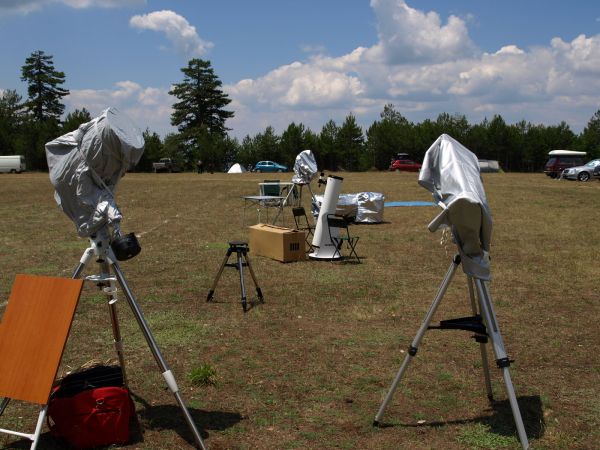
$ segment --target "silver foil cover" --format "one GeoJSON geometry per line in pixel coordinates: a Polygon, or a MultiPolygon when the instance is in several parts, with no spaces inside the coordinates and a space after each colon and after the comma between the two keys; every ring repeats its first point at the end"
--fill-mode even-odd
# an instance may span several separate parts
{"type": "Polygon", "coordinates": [[[385,197],[382,193],[370,192],[363,192],[358,194],[357,193],[358,211],[356,222],[359,223],[379,223],[383,222],[383,218],[385,197]]]}
{"type": "Polygon", "coordinates": [[[305,185],[310,183],[318,173],[317,163],[311,150],[304,150],[297,155],[294,166],[294,174],[292,178],[292,183],[305,185]]]}
{"type": "MultiPolygon", "coordinates": [[[[367,192],[362,193],[340,194],[336,208],[336,215],[342,216],[350,220],[355,223],[379,223],[383,222],[383,216],[385,196],[381,193],[367,192]]],[[[317,218],[323,199],[323,195],[315,195],[314,198],[316,202],[312,204],[312,214],[317,218]]]]}
{"type": "Polygon", "coordinates": [[[453,236],[461,255],[463,270],[466,274],[485,280],[490,280],[490,262],[489,255],[492,227],[492,219],[481,178],[479,165],[477,157],[460,143],[448,135],[442,134],[426,152],[419,178],[419,184],[431,192],[434,199],[443,210],[428,226],[432,232],[443,226],[451,227],[453,236]]]}
{"type": "Polygon", "coordinates": [[[83,237],[88,237],[107,224],[119,222],[122,217],[115,202],[114,194],[117,184],[127,170],[133,168],[142,156],[144,148],[144,140],[141,132],[126,115],[113,108],[107,108],[101,115],[82,125],[76,130],[45,144],[50,179],[55,189],[55,199],[59,206],[75,224],[78,234],[83,237]]]}

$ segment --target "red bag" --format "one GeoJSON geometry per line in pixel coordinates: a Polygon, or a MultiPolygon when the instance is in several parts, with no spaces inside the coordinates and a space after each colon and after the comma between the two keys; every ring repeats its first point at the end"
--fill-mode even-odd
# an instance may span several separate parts
{"type": "Polygon", "coordinates": [[[49,403],[48,414],[48,425],[53,436],[64,439],[73,446],[79,449],[84,449],[115,444],[125,444],[129,439],[129,423],[134,411],[133,403],[126,388],[117,386],[108,386],[88,389],[71,396],[64,397],[52,395],[49,403]]]}

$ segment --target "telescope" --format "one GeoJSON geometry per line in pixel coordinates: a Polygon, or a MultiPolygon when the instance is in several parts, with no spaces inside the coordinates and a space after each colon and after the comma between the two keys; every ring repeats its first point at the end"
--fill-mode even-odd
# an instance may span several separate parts
{"type": "Polygon", "coordinates": [[[130,259],[139,253],[141,249],[134,233],[122,235],[120,228],[122,215],[115,201],[115,191],[120,180],[126,172],[137,164],[144,151],[144,139],[141,132],[126,115],[114,108],[107,108],[101,115],[82,125],[76,130],[66,134],[46,144],[46,153],[51,181],[55,189],[55,200],[64,213],[73,221],[79,236],[89,238],[90,246],[83,254],[73,273],[73,278],[79,278],[88,264],[94,259],[99,267],[99,274],[86,276],[85,280],[94,282],[107,297],[115,348],[123,375],[124,384],[127,384],[124,353],[116,307],[117,299],[117,281],[121,288],[151,352],[169,389],[173,394],[189,427],[198,448],[205,449],[203,440],[183,400],[176,381],[163,356],[117,261],[130,259]]]}
{"type": "Polygon", "coordinates": [[[144,151],[144,140],[141,132],[128,117],[115,108],[108,108],[91,121],[83,124],[76,130],[66,134],[46,144],[46,154],[50,175],[50,179],[55,189],[55,200],[64,213],[74,222],[77,232],[82,237],[91,237],[110,243],[117,259],[122,260],[130,259],[139,253],[141,248],[134,233],[123,236],[120,229],[122,215],[115,201],[115,190],[121,178],[137,164],[144,151]]]}
{"type": "Polygon", "coordinates": [[[428,224],[428,229],[433,232],[441,228],[450,228],[453,240],[458,250],[416,335],[408,348],[406,355],[376,415],[373,425],[378,426],[397,387],[413,358],[417,356],[418,349],[426,331],[432,329],[461,330],[474,333],[473,337],[480,347],[484,380],[489,401],[494,400],[487,355],[486,345],[490,340],[496,359],[496,364],[502,373],[505,388],[511,408],[520,443],[524,450],[530,448],[509,370],[512,361],[506,353],[488,284],[490,280],[490,246],[492,219],[483,186],[477,157],[460,143],[448,135],[442,134],[426,152],[418,182],[423,187],[430,191],[434,199],[443,210],[428,224]],[[466,276],[471,306],[472,316],[443,320],[436,327],[430,324],[460,264],[466,276]]]}
{"type": "Polygon", "coordinates": [[[492,218],[481,179],[478,160],[474,154],[449,135],[443,134],[434,142],[425,155],[418,182],[423,187],[431,192],[434,200],[443,210],[428,224],[428,229],[433,232],[441,228],[449,227],[460,254],[464,271],[467,275],[490,281],[490,246],[492,227],[492,218]]]}

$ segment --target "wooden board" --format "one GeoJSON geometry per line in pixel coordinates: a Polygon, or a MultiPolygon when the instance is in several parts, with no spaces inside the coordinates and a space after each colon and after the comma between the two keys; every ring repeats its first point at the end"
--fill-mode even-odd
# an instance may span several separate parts
{"type": "Polygon", "coordinates": [[[16,277],[0,327],[0,396],[40,404],[46,404],[57,372],[83,285],[83,280],[37,276],[20,274],[16,277]]]}

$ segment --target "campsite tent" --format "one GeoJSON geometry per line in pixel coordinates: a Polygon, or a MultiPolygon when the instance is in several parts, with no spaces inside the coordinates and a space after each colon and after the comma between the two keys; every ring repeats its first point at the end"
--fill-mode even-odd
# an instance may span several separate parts
{"type": "Polygon", "coordinates": [[[244,173],[248,171],[242,166],[238,163],[234,163],[228,171],[227,173],[244,173]]]}

